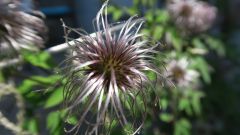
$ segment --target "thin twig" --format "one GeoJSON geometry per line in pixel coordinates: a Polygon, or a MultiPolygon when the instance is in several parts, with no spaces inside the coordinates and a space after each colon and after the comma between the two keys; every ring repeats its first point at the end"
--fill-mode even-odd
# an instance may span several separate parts
{"type": "Polygon", "coordinates": [[[22,129],[11,122],[5,117],[4,116],[0,111],[0,121],[1,125],[8,129],[9,129],[14,132],[17,133],[23,132],[22,131],[22,129]]]}
{"type": "Polygon", "coordinates": [[[15,59],[8,60],[1,62],[0,63],[0,69],[4,68],[18,64],[22,62],[23,60],[20,58],[13,58],[15,59]]]}
{"type": "Polygon", "coordinates": [[[18,93],[16,89],[10,85],[0,84],[0,98],[5,95],[9,95],[13,94],[15,97],[17,102],[16,103],[17,106],[19,111],[18,110],[17,116],[17,120],[18,120],[16,124],[10,121],[3,115],[1,111],[0,112],[0,125],[1,125],[10,130],[18,135],[23,135],[30,134],[24,131],[23,131],[22,127],[24,120],[24,116],[25,112],[24,108],[24,102],[22,97],[20,93],[18,93]]]}

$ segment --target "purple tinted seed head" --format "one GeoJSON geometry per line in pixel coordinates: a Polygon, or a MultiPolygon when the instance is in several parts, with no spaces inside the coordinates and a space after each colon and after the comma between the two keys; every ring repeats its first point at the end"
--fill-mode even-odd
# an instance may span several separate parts
{"type": "Polygon", "coordinates": [[[217,16],[217,9],[213,6],[212,6],[205,2],[196,0],[172,0],[167,4],[167,8],[171,17],[175,23],[177,27],[178,27],[186,33],[196,33],[203,32],[210,28],[214,22],[217,16]]]}
{"type": "Polygon", "coordinates": [[[1,53],[0,58],[2,57],[6,57],[6,55],[15,55],[22,49],[28,50],[35,51],[39,49],[39,47],[43,47],[43,45],[45,41],[45,36],[47,29],[43,20],[44,16],[41,12],[35,10],[29,9],[27,10],[23,8],[23,4],[21,0],[1,0],[0,3],[0,51],[1,53]]]}
{"type": "MultiPolygon", "coordinates": [[[[80,32],[68,27],[63,24],[66,34],[66,40],[69,41],[69,32],[74,31],[82,36],[81,40],[74,40],[75,44],[72,48],[72,53],[67,60],[67,71],[66,76],[67,82],[65,86],[65,91],[64,95],[69,114],[76,112],[76,110],[81,113],[77,113],[80,117],[78,123],[70,130],[68,132],[75,130],[79,131],[79,128],[86,123],[88,126],[87,134],[95,133],[97,134],[102,131],[98,128],[108,121],[116,118],[123,127],[129,124],[129,115],[134,116],[133,110],[130,110],[128,114],[125,113],[127,104],[136,105],[137,97],[142,96],[142,99],[146,98],[147,90],[143,88],[150,82],[144,71],[150,71],[154,72],[158,75],[160,74],[158,69],[152,63],[155,46],[151,46],[144,36],[145,35],[139,33],[141,27],[143,23],[143,20],[138,24],[134,20],[135,17],[132,17],[123,23],[122,29],[116,32],[111,30],[111,26],[108,22],[107,13],[107,2],[105,2],[96,16],[96,29],[97,31],[95,37],[85,35],[80,32]],[[92,117],[87,115],[92,114],[92,117]]],[[[140,123],[133,135],[140,129],[141,125],[140,123]]],[[[140,106],[143,110],[144,106],[144,103],[140,106]]],[[[133,127],[136,127],[136,121],[133,127]]],[[[142,101],[137,101],[140,103],[146,100],[142,101]]]]}

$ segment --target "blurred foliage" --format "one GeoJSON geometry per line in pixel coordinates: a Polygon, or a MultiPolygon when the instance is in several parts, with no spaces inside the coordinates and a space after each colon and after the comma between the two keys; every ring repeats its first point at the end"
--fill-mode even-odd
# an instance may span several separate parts
{"type": "MultiPolygon", "coordinates": [[[[137,14],[147,20],[142,30],[150,39],[161,43],[159,48],[160,53],[156,57],[156,62],[159,67],[163,68],[163,64],[158,62],[163,60],[166,64],[172,60],[178,60],[185,57],[189,62],[188,68],[199,72],[199,77],[187,87],[181,87],[172,85],[163,87],[159,84],[156,84],[155,91],[155,96],[148,98],[147,117],[143,128],[138,134],[151,135],[187,135],[196,134],[207,135],[211,134],[224,135],[228,134],[233,135],[237,134],[239,130],[237,127],[240,123],[238,98],[240,97],[239,90],[240,86],[235,84],[240,84],[240,78],[234,79],[234,84],[225,80],[226,77],[234,78],[234,72],[229,77],[230,69],[235,68],[237,64],[233,64],[227,72],[224,68],[224,62],[227,61],[231,63],[237,58],[232,57],[231,51],[235,50],[227,46],[227,42],[220,37],[225,34],[213,34],[209,32],[189,35],[182,34],[181,30],[176,27],[172,21],[165,7],[165,1],[153,0],[133,0],[133,5],[130,7],[122,7],[112,4],[108,9],[111,16],[114,21],[124,20],[130,16],[137,14]],[[161,57],[164,53],[164,59],[161,57]]],[[[26,113],[25,122],[22,128],[33,134],[44,134],[59,135],[64,134],[64,126],[70,127],[77,121],[77,117],[67,118],[67,125],[65,121],[66,111],[62,109],[63,101],[63,86],[59,85],[64,81],[60,75],[54,73],[56,67],[53,56],[43,51],[38,53],[22,52],[24,61],[31,67],[35,67],[44,74],[27,74],[19,69],[12,68],[0,70],[0,82],[8,82],[8,78],[18,78],[16,86],[23,97],[26,104],[26,113]],[[46,127],[47,131],[43,131],[46,127]]],[[[114,129],[112,134],[117,135],[127,134],[131,133],[132,127],[126,127],[126,131],[122,130],[113,121],[114,129]]],[[[148,76],[153,82],[156,78],[154,75],[149,73],[148,76]]],[[[221,5],[220,9],[224,11],[223,5],[221,1],[217,1],[217,5],[221,5]]],[[[126,108],[131,109],[131,107],[126,105],[126,108]]]]}
{"type": "MultiPolygon", "coordinates": [[[[172,21],[164,5],[165,1],[148,1],[155,3],[153,4],[145,3],[140,0],[135,0],[132,7],[120,7],[116,5],[111,6],[110,10],[113,20],[125,19],[127,16],[131,16],[137,14],[142,16],[146,19],[145,28],[141,31],[153,40],[158,41],[162,44],[161,50],[167,58],[174,59],[180,59],[184,57],[188,59],[191,62],[189,66],[200,73],[200,80],[197,81],[197,86],[191,86],[187,88],[182,88],[176,87],[168,88],[162,87],[160,93],[160,110],[154,110],[154,112],[149,111],[149,114],[143,134],[152,134],[156,135],[167,134],[181,135],[198,134],[228,134],[226,129],[231,127],[227,125],[218,129],[215,128],[218,124],[223,126],[223,122],[218,116],[210,120],[208,118],[218,113],[216,112],[209,111],[210,108],[218,109],[210,102],[213,99],[220,104],[222,103],[221,98],[213,93],[219,93],[218,88],[214,86],[217,80],[222,80],[222,77],[213,79],[214,75],[221,73],[214,67],[216,63],[221,67],[221,62],[211,61],[211,57],[216,57],[216,60],[227,59],[227,53],[226,42],[224,42],[220,39],[221,34],[210,34],[207,32],[195,34],[187,35],[182,34],[181,30],[176,27],[172,21]],[[215,121],[213,126],[211,120],[215,121]],[[199,123],[203,124],[200,127],[199,123]],[[210,92],[213,95],[209,95],[210,92]],[[208,105],[212,104],[211,107],[208,105]]],[[[228,100],[236,99],[229,104],[234,104],[239,96],[231,96],[228,94],[222,96],[228,100]]],[[[220,105],[223,110],[220,112],[224,114],[236,107],[232,107],[232,106],[225,110],[224,105],[220,105]]],[[[235,112],[234,119],[235,117],[239,123],[239,118],[235,112]]],[[[220,88],[227,93],[228,88],[220,88]]],[[[225,87],[223,83],[220,83],[219,87],[225,87]]],[[[235,134],[238,132],[233,132],[230,134],[235,134]]],[[[232,128],[236,130],[236,126],[232,128]]]]}

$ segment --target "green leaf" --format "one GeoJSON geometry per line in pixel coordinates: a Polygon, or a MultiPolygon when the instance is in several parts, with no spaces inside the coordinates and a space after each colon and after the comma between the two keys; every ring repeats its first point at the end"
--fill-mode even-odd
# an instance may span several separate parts
{"type": "Polygon", "coordinates": [[[123,13],[122,11],[118,10],[116,10],[113,15],[113,19],[116,21],[120,19],[122,17],[123,13]]]}
{"type": "Polygon", "coordinates": [[[61,76],[59,75],[51,75],[49,76],[32,76],[31,78],[39,82],[45,83],[48,84],[52,84],[57,83],[55,82],[61,79],[61,76]]]}
{"type": "Polygon", "coordinates": [[[26,126],[27,131],[33,134],[37,134],[38,132],[38,127],[37,120],[33,118],[29,120],[27,120],[24,124],[24,126],[26,126]]]}
{"type": "Polygon", "coordinates": [[[200,115],[202,111],[201,110],[201,99],[204,95],[202,92],[198,91],[194,91],[194,93],[193,91],[191,95],[192,99],[191,101],[193,102],[191,102],[193,109],[194,112],[198,115],[200,115]]]}
{"type": "Polygon", "coordinates": [[[210,49],[214,50],[219,54],[217,55],[224,56],[225,56],[225,50],[223,42],[216,38],[215,38],[208,36],[207,35],[206,41],[210,48],[210,49]]]}
{"type": "Polygon", "coordinates": [[[191,123],[186,119],[184,118],[182,118],[176,122],[174,126],[174,135],[190,135],[191,125],[191,123]]]}
{"type": "Polygon", "coordinates": [[[192,115],[192,112],[191,103],[187,97],[183,97],[185,98],[181,98],[178,105],[178,109],[181,111],[185,111],[188,115],[192,115]]]}
{"type": "Polygon", "coordinates": [[[168,100],[166,98],[162,98],[158,101],[160,101],[160,107],[161,109],[166,110],[168,106],[168,100]]]}
{"type": "Polygon", "coordinates": [[[138,0],[133,0],[133,3],[136,7],[138,5],[140,1],[138,0]]]}
{"type": "Polygon", "coordinates": [[[124,126],[124,130],[125,134],[129,135],[132,134],[133,134],[134,130],[134,129],[131,124],[127,124],[124,126]]]}
{"type": "Polygon", "coordinates": [[[47,100],[45,105],[45,109],[46,108],[52,107],[59,104],[63,101],[64,98],[63,97],[63,87],[61,87],[55,90],[54,91],[47,100]]]}
{"type": "Polygon", "coordinates": [[[123,13],[124,12],[120,9],[113,6],[109,6],[108,8],[108,12],[112,14],[113,20],[117,21],[118,20],[122,17],[123,13]]]}
{"type": "Polygon", "coordinates": [[[141,0],[143,6],[144,4],[146,6],[147,5],[147,1],[149,0],[141,0]]]}
{"type": "Polygon", "coordinates": [[[52,112],[48,114],[47,119],[47,128],[51,131],[49,132],[54,133],[59,126],[60,126],[61,122],[60,112],[58,111],[56,112],[52,112]]]}
{"type": "Polygon", "coordinates": [[[41,86],[44,85],[45,87],[46,83],[48,85],[52,85],[58,81],[59,79],[60,81],[61,76],[57,75],[52,75],[50,76],[45,77],[41,76],[32,76],[28,79],[25,79],[22,83],[18,88],[20,92],[20,93],[25,94],[33,90],[32,88],[39,85],[41,86]]]}
{"type": "Polygon", "coordinates": [[[202,57],[198,57],[194,59],[193,64],[194,67],[199,70],[203,78],[204,82],[209,84],[210,83],[211,83],[210,69],[208,64],[202,57]]]}
{"type": "Polygon", "coordinates": [[[199,55],[206,54],[208,51],[204,43],[198,38],[194,38],[192,41],[193,46],[195,47],[190,50],[192,52],[190,53],[197,54],[201,54],[199,55]]]}
{"type": "Polygon", "coordinates": [[[164,33],[164,28],[162,26],[158,25],[159,26],[154,27],[154,31],[153,38],[155,40],[160,40],[162,37],[164,33]]]}
{"type": "Polygon", "coordinates": [[[157,19],[156,17],[156,22],[161,23],[167,23],[169,20],[169,15],[167,11],[163,10],[157,10],[156,13],[157,19]]]}
{"type": "Polygon", "coordinates": [[[199,38],[195,38],[192,40],[192,44],[195,46],[193,47],[200,48],[206,49],[205,45],[199,38]]]}
{"type": "Polygon", "coordinates": [[[162,113],[161,115],[160,113],[160,119],[165,122],[167,122],[167,123],[172,121],[174,118],[175,117],[171,114],[166,113],[162,113]]]}
{"type": "Polygon", "coordinates": [[[137,8],[132,7],[130,8],[125,9],[130,16],[132,16],[136,14],[137,14],[138,10],[137,8]]]}
{"type": "MultiPolygon", "coordinates": [[[[108,129],[113,128],[113,129],[117,127],[118,123],[118,121],[114,119],[115,120],[112,120],[108,122],[107,121],[105,125],[104,123],[105,128],[108,129]]],[[[115,133],[114,132],[114,134],[115,134],[115,133]]]]}
{"type": "Polygon", "coordinates": [[[153,19],[154,17],[151,10],[147,12],[146,11],[145,17],[148,23],[149,21],[149,23],[153,22],[153,19]]]}
{"type": "Polygon", "coordinates": [[[142,33],[146,35],[150,35],[150,30],[148,29],[142,29],[141,32],[142,33]]]}
{"type": "Polygon", "coordinates": [[[178,33],[177,33],[175,29],[170,29],[168,30],[170,38],[172,42],[173,46],[178,52],[182,50],[183,42],[181,38],[178,33]]]}
{"type": "Polygon", "coordinates": [[[37,82],[30,80],[24,80],[20,86],[18,87],[19,91],[21,94],[25,94],[32,90],[32,88],[38,84],[37,82]]]}
{"type": "Polygon", "coordinates": [[[156,74],[153,72],[149,72],[151,71],[147,72],[147,75],[149,79],[153,81],[154,80],[156,79],[156,74]]]}
{"type": "Polygon", "coordinates": [[[75,125],[77,124],[78,120],[76,116],[72,116],[67,118],[67,122],[70,124],[75,125]]]}
{"type": "Polygon", "coordinates": [[[53,66],[53,60],[52,62],[51,55],[49,53],[42,51],[43,52],[33,53],[25,51],[24,51],[22,55],[25,61],[26,61],[32,64],[32,65],[46,69],[51,69],[53,66]]]}
{"type": "Polygon", "coordinates": [[[122,96],[121,98],[122,98],[127,101],[125,102],[124,107],[129,110],[132,110],[132,107],[129,101],[130,101],[129,97],[126,97],[126,98],[122,96]]]}

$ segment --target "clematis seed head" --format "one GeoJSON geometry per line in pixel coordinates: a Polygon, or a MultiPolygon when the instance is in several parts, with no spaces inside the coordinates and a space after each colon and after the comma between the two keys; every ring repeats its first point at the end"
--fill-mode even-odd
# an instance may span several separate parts
{"type": "MultiPolygon", "coordinates": [[[[82,40],[73,40],[74,44],[72,47],[72,55],[69,56],[66,61],[66,80],[64,96],[66,101],[65,103],[68,109],[69,115],[76,114],[80,117],[77,124],[67,132],[78,131],[84,124],[89,128],[84,132],[89,134],[103,132],[103,129],[99,129],[111,121],[117,120],[123,128],[131,123],[134,130],[131,134],[135,134],[140,130],[143,121],[136,122],[137,117],[136,113],[132,107],[137,106],[138,110],[142,110],[146,109],[146,97],[149,93],[147,86],[151,83],[146,74],[146,71],[150,71],[155,73],[160,76],[160,72],[153,63],[155,51],[154,48],[158,45],[151,45],[149,41],[145,38],[143,34],[139,33],[141,27],[144,21],[142,20],[139,22],[133,21],[136,16],[130,17],[127,21],[122,23],[121,29],[118,31],[114,31],[110,28],[113,26],[108,23],[107,8],[107,2],[105,2],[96,16],[95,25],[97,31],[95,36],[86,35],[84,31],[71,28],[63,24],[66,34],[65,36],[68,43],[71,45],[69,41],[71,39],[69,35],[72,31],[80,35],[82,40]],[[135,118],[136,118],[134,123],[129,122],[135,118]]],[[[139,111],[140,116],[144,119],[144,111],[139,111]]]]}
{"type": "Polygon", "coordinates": [[[175,23],[177,27],[178,27],[186,33],[198,33],[203,32],[207,30],[211,27],[215,20],[217,16],[217,9],[213,6],[212,6],[205,2],[196,0],[170,0],[167,5],[167,8],[171,17],[175,23]]]}
{"type": "MultiPolygon", "coordinates": [[[[169,78],[171,82],[175,84],[176,86],[181,87],[188,87],[199,77],[199,73],[195,70],[191,69],[189,69],[189,63],[186,58],[182,58],[178,60],[172,60],[167,63],[166,68],[167,69],[164,74],[169,78]]],[[[171,85],[173,84],[168,84],[171,85]]]]}
{"type": "Polygon", "coordinates": [[[19,51],[23,49],[25,50],[36,51],[41,47],[43,47],[43,45],[46,39],[45,35],[47,31],[47,29],[43,20],[44,16],[41,12],[35,10],[28,8],[30,9],[23,8],[23,1],[21,0],[1,0],[0,3],[0,54],[0,58],[3,57],[3,58],[14,55],[15,57],[19,52],[19,51]]]}

